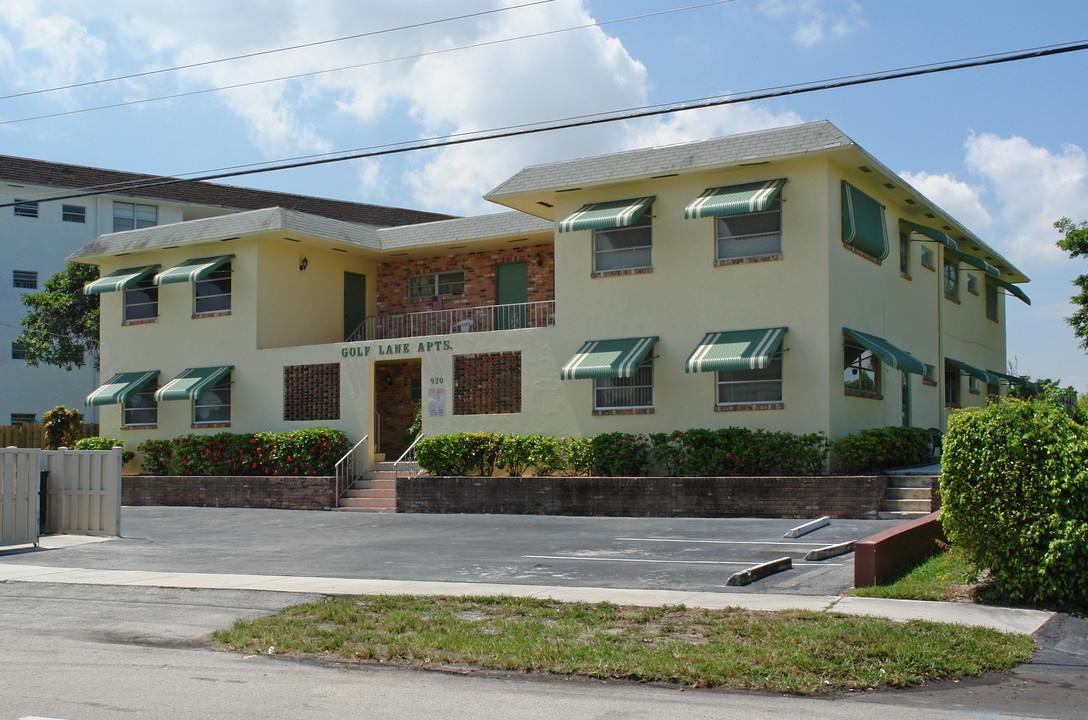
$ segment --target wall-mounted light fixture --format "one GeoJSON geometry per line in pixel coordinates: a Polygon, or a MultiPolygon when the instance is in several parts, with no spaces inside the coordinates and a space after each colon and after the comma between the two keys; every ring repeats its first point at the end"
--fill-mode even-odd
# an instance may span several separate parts
{"type": "Polygon", "coordinates": [[[305,271],[308,266],[308,260],[306,257],[302,257],[299,264],[299,271],[305,271]]]}
{"type": "Polygon", "coordinates": [[[543,264],[543,259],[542,254],[538,253],[537,253],[535,257],[535,261],[537,266],[542,266],[543,264]]]}

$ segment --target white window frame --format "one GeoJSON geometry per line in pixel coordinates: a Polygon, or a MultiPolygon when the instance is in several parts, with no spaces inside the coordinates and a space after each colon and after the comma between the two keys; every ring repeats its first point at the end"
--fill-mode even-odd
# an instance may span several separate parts
{"type": "Polygon", "coordinates": [[[157,206],[113,201],[113,232],[119,232],[156,226],[158,225],[157,206]]]}
{"type": "Polygon", "coordinates": [[[196,426],[229,424],[231,420],[231,398],[232,372],[227,374],[216,383],[217,384],[192,401],[192,424],[196,426]],[[206,411],[213,415],[202,419],[197,419],[202,411],[206,411]]]}
{"type": "Polygon", "coordinates": [[[595,411],[628,410],[648,410],[654,408],[653,357],[645,360],[630,377],[618,378],[599,378],[593,380],[593,402],[595,411]],[[628,400],[624,401],[626,395],[628,400]]]}
{"type": "Polygon", "coordinates": [[[463,294],[465,285],[465,272],[461,270],[453,270],[413,275],[409,277],[408,292],[408,297],[413,299],[422,298],[431,298],[444,295],[463,294]]]}
{"type": "Polygon", "coordinates": [[[715,226],[715,261],[722,261],[781,254],[782,244],[781,199],[776,199],[769,208],[763,211],[716,217],[715,226]],[[729,222],[734,221],[743,226],[745,223],[758,225],[761,220],[766,221],[768,226],[774,228],[732,235],[722,233],[723,227],[728,230],[729,222]],[[723,248],[744,248],[747,244],[748,248],[732,252],[723,252],[723,248]],[[768,243],[767,247],[749,247],[762,241],[768,243]]]}
{"type": "Polygon", "coordinates": [[[935,265],[934,252],[930,249],[923,246],[921,249],[920,260],[921,265],[930,269],[935,270],[935,265]]]}
{"type": "Polygon", "coordinates": [[[635,223],[625,227],[593,230],[593,273],[619,272],[653,268],[652,218],[649,212],[645,212],[635,223]],[[605,237],[619,235],[621,239],[638,242],[641,236],[645,236],[643,244],[617,249],[610,248],[600,249],[605,237]],[[609,267],[602,267],[601,260],[610,256],[622,258],[622,254],[633,255],[636,259],[609,267]],[[638,260],[644,253],[648,255],[648,261],[644,263],[638,260]]]}
{"type": "Polygon", "coordinates": [[[969,393],[976,394],[980,393],[977,378],[972,375],[968,375],[968,389],[969,393]]]}
{"type": "Polygon", "coordinates": [[[715,372],[715,402],[717,407],[726,407],[757,404],[778,403],[783,402],[783,354],[780,349],[770,360],[766,368],[725,371],[715,372]],[[742,391],[747,388],[756,388],[756,393],[761,390],[756,386],[762,386],[767,390],[772,390],[767,395],[750,399],[722,401],[722,392],[728,388],[734,388],[742,391]]]}
{"type": "Polygon", "coordinates": [[[123,323],[152,320],[158,319],[158,286],[154,285],[152,276],[148,277],[134,284],[124,291],[123,323]],[[152,310],[150,315],[134,317],[133,309],[151,306],[152,310]],[[144,293],[147,299],[139,299],[136,293],[144,293]]]}
{"type": "Polygon", "coordinates": [[[149,382],[138,392],[130,394],[125,400],[122,409],[122,425],[128,427],[157,425],[157,416],[158,404],[155,399],[154,394],[158,388],[155,383],[149,382]],[[147,413],[141,420],[139,413],[147,413]]]}
{"type": "Polygon", "coordinates": [[[204,279],[193,282],[194,287],[193,316],[212,315],[231,312],[232,307],[232,269],[233,261],[229,261],[214,270],[204,279]],[[222,291],[224,282],[226,289],[222,291]]]}
{"type": "Polygon", "coordinates": [[[959,301],[959,269],[956,261],[945,258],[942,272],[944,296],[949,299],[959,301]]]}
{"type": "Polygon", "coordinates": [[[62,221],[67,222],[80,223],[82,224],[86,222],[86,206],[64,204],[62,207],[62,221]]]}
{"type": "Polygon", "coordinates": [[[979,295],[978,288],[978,282],[976,276],[971,274],[967,274],[967,279],[966,283],[967,291],[975,295],[979,295]]]}
{"type": "Polygon", "coordinates": [[[23,289],[38,289],[38,275],[37,271],[13,270],[13,287],[23,289]]]}
{"type": "Polygon", "coordinates": [[[864,397],[881,396],[881,384],[882,372],[881,361],[872,351],[857,343],[848,340],[843,342],[843,374],[844,390],[851,390],[860,394],[864,397]],[[862,388],[861,378],[863,374],[872,378],[873,384],[873,390],[862,388]],[[847,348],[858,351],[856,357],[847,363],[847,348]],[[851,387],[847,384],[856,380],[852,379],[847,379],[852,370],[859,386],[851,387]]]}

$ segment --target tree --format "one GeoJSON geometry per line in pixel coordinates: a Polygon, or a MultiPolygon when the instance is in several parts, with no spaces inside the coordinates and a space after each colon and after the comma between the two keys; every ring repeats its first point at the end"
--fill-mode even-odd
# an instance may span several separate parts
{"type": "MultiPolygon", "coordinates": [[[[1056,242],[1059,248],[1069,253],[1071,258],[1076,258],[1082,256],[1088,258],[1088,221],[1082,221],[1078,224],[1073,223],[1068,217],[1063,217],[1058,221],[1054,223],[1054,227],[1064,234],[1064,238],[1056,242]]],[[[1070,298],[1072,304],[1078,308],[1070,317],[1066,318],[1066,322],[1073,327],[1075,336],[1080,338],[1079,346],[1088,351],[1088,274],[1082,274],[1072,282],[1081,291],[1070,298]]]]}
{"type": "Polygon", "coordinates": [[[45,282],[43,292],[23,293],[23,302],[29,311],[21,322],[24,329],[16,341],[25,347],[25,364],[36,367],[42,364],[57,366],[69,370],[82,367],[90,361],[97,368],[99,341],[99,298],[98,294],[88,295],[83,293],[84,285],[98,278],[99,272],[96,266],[70,262],[65,270],[54,275],[45,282]]]}

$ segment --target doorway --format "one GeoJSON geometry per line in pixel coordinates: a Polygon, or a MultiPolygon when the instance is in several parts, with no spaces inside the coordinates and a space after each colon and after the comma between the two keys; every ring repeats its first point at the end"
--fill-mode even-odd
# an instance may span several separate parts
{"type": "Polygon", "coordinates": [[[495,330],[513,329],[525,327],[526,304],[528,300],[528,286],[527,261],[497,264],[495,275],[495,330]]]}
{"type": "MultiPolygon", "coordinates": [[[[366,318],[366,275],[350,272],[344,272],[343,291],[343,337],[345,341],[351,338],[353,333],[363,324],[366,318]]],[[[364,335],[353,339],[358,340],[365,339],[365,328],[363,329],[364,335]]]]}
{"type": "Polygon", "coordinates": [[[375,390],[373,394],[375,406],[377,427],[376,452],[384,453],[387,461],[394,461],[405,451],[410,443],[407,438],[407,432],[412,422],[416,408],[420,406],[422,384],[421,380],[422,364],[420,358],[407,360],[376,362],[374,372],[375,390]]]}

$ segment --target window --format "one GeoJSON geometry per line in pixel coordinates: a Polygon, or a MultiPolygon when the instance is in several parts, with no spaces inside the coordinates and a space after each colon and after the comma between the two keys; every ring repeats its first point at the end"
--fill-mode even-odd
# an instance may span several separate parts
{"type": "Polygon", "coordinates": [[[17,217],[38,218],[38,202],[26,201],[16,199],[13,207],[15,216],[17,217]]]}
{"type": "Polygon", "coordinates": [[[931,270],[935,270],[935,263],[933,251],[922,246],[921,253],[921,257],[920,259],[921,265],[931,270]]]}
{"type": "Polygon", "coordinates": [[[972,376],[968,376],[968,385],[969,393],[974,394],[979,394],[978,381],[976,377],[972,376]]]}
{"type": "Polygon", "coordinates": [[[652,243],[651,216],[645,213],[631,226],[593,230],[594,263],[593,272],[606,272],[629,269],[652,268],[652,243]]]}
{"type": "Polygon", "coordinates": [[[207,391],[193,402],[193,424],[221,424],[230,422],[231,408],[231,374],[228,373],[212,388],[207,391]]]}
{"type": "Polygon", "coordinates": [[[782,392],[782,353],[778,352],[771,359],[766,368],[720,371],[716,372],[717,405],[781,402],[783,397],[782,392]]]}
{"type": "Polygon", "coordinates": [[[956,262],[945,258],[943,267],[944,283],[944,293],[945,297],[951,300],[958,301],[959,297],[958,292],[958,268],[956,262]]]}
{"type": "Polygon", "coordinates": [[[153,319],[157,318],[158,286],[154,285],[152,276],[148,276],[132,285],[124,291],[124,311],[123,322],[130,322],[153,319]]]}
{"type": "Polygon", "coordinates": [[[987,282],[985,288],[986,317],[991,320],[998,321],[998,293],[996,285],[987,282]]]}
{"type": "Polygon", "coordinates": [[[987,384],[987,397],[989,398],[1000,397],[1000,389],[999,385],[991,384],[987,384]]]}
{"type": "Polygon", "coordinates": [[[82,206],[66,204],[62,206],[62,221],[66,222],[85,223],[86,219],[86,208],[82,206]]]}
{"type": "Polygon", "coordinates": [[[118,202],[113,202],[113,231],[118,232],[149,227],[157,225],[157,206],[118,202]]]}
{"type": "Polygon", "coordinates": [[[157,389],[155,382],[148,382],[143,388],[127,397],[123,405],[123,419],[122,423],[124,426],[153,425],[157,424],[157,403],[154,396],[157,389]]]}
{"type": "Polygon", "coordinates": [[[966,284],[968,292],[969,292],[975,295],[979,295],[977,284],[978,284],[977,279],[974,275],[968,274],[966,284]]]}
{"type": "Polygon", "coordinates": [[[653,359],[648,357],[639,367],[631,377],[601,378],[594,380],[594,410],[633,409],[652,409],[654,401],[653,394],[653,359]]]}
{"type": "Polygon", "coordinates": [[[923,384],[930,385],[937,385],[936,372],[935,366],[927,363],[925,363],[925,373],[923,377],[923,384]]]}
{"type": "Polygon", "coordinates": [[[844,345],[844,387],[850,394],[866,397],[878,397],[880,392],[880,361],[870,350],[846,341],[844,345]]]}
{"type": "Polygon", "coordinates": [[[909,263],[910,255],[910,234],[905,232],[899,232],[899,263],[900,273],[906,277],[910,277],[910,267],[909,263]]]}
{"type": "Polygon", "coordinates": [[[945,404],[949,407],[960,407],[960,373],[958,369],[946,367],[945,374],[945,404]]]}
{"type": "Polygon", "coordinates": [[[12,342],[11,349],[11,358],[14,360],[24,360],[26,356],[26,347],[20,343],[16,342],[12,342]]]}
{"type": "Polygon", "coordinates": [[[231,308],[231,272],[232,262],[228,262],[210,273],[206,278],[195,283],[194,315],[224,312],[229,312],[231,308]]]}
{"type": "Polygon", "coordinates": [[[443,272],[414,275],[409,278],[409,298],[424,298],[463,293],[465,283],[463,271],[448,271],[443,272]]]}
{"type": "Polygon", "coordinates": [[[11,413],[10,419],[12,425],[16,425],[31,424],[36,422],[36,415],[33,413],[11,413]]]}
{"type": "Polygon", "coordinates": [[[718,217],[716,225],[716,259],[720,260],[776,254],[781,253],[781,201],[777,200],[765,211],[718,217]]]}
{"type": "Polygon", "coordinates": [[[33,289],[37,289],[38,285],[38,273],[35,271],[27,271],[13,270],[13,286],[16,288],[33,289]]]}

